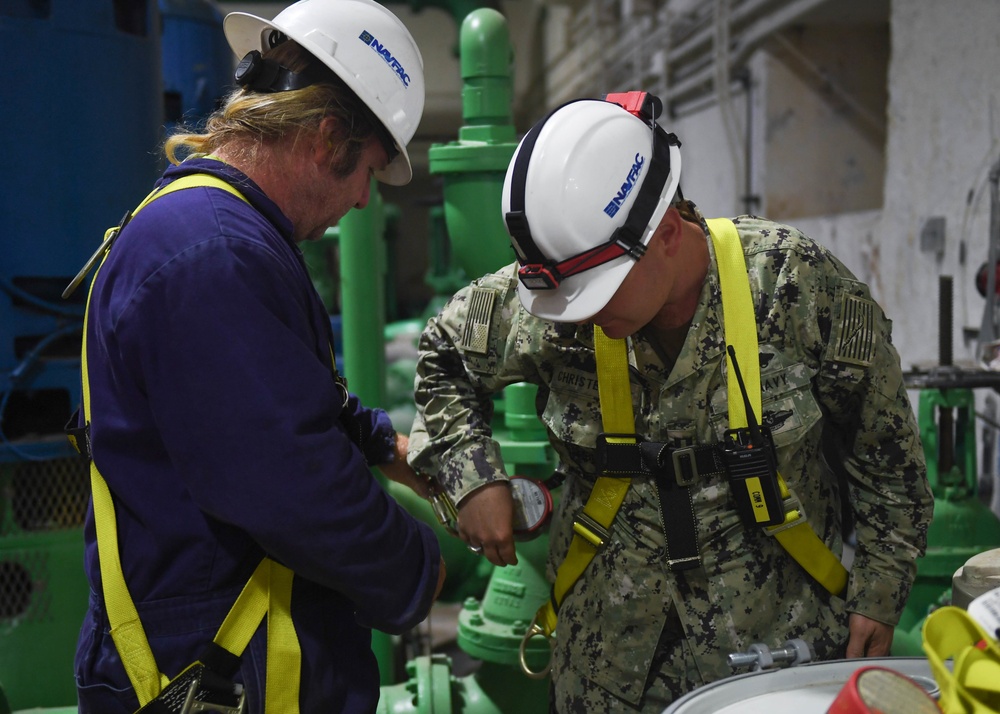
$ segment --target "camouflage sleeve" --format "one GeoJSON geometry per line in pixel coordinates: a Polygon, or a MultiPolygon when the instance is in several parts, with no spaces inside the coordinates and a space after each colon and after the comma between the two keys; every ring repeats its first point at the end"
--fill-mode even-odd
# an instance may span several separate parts
{"type": "Polygon", "coordinates": [[[525,380],[526,376],[512,348],[520,311],[512,269],[505,270],[482,278],[458,292],[427,325],[419,340],[415,384],[416,417],[410,435],[408,461],[414,469],[437,480],[456,503],[477,488],[493,481],[507,479],[498,443],[492,437],[493,397],[507,385],[525,380]]]}
{"type": "Polygon", "coordinates": [[[927,480],[924,455],[915,418],[905,390],[899,356],[891,342],[891,324],[863,284],[841,273],[828,284],[828,334],[818,377],[819,396],[833,423],[840,449],[857,541],[847,595],[847,609],[891,625],[897,624],[916,574],[916,559],[925,553],[927,530],[933,510],[933,500],[927,480]]]}

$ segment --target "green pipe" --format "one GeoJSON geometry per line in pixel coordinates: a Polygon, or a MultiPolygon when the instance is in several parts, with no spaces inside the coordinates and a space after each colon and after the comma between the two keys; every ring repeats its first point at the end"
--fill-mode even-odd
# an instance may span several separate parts
{"type": "MultiPolygon", "coordinates": [[[[512,52],[506,19],[497,10],[482,8],[469,13],[460,28],[463,122],[457,142],[432,146],[429,152],[430,173],[443,176],[444,216],[453,261],[470,279],[495,270],[514,259],[501,211],[502,188],[506,169],[517,145],[512,118],[512,52]]],[[[518,565],[493,569],[483,598],[467,597],[459,615],[457,645],[481,664],[475,674],[460,679],[450,676],[450,660],[440,657],[420,658],[408,666],[410,682],[383,689],[379,712],[461,712],[468,714],[534,713],[547,711],[547,680],[528,679],[519,669],[520,645],[539,606],[548,597],[550,586],[545,577],[548,537],[517,543],[518,565]]],[[[547,478],[556,459],[534,412],[537,388],[526,384],[509,387],[498,401],[494,430],[508,473],[547,478]]],[[[528,641],[524,655],[532,670],[541,671],[549,655],[549,644],[541,637],[528,641]]]]}
{"type": "Polygon", "coordinates": [[[485,661],[474,674],[456,678],[452,673],[452,661],[444,654],[434,654],[417,658],[407,663],[408,682],[382,688],[376,714],[456,714],[472,712],[476,714],[542,714],[548,711],[547,703],[549,682],[545,680],[533,680],[523,676],[516,682],[511,680],[508,668],[485,661]]]}
{"type": "Polygon", "coordinates": [[[935,497],[964,497],[974,494],[976,490],[976,472],[974,395],[971,389],[926,389],[921,391],[918,404],[918,422],[927,464],[928,478],[935,497]]]}
{"type": "Polygon", "coordinates": [[[316,241],[307,241],[299,244],[312,282],[328,313],[333,314],[337,312],[339,290],[335,276],[333,256],[335,251],[339,233],[338,229],[334,227],[326,232],[323,237],[316,241]]]}
{"type": "Polygon", "coordinates": [[[431,147],[429,151],[429,173],[443,175],[445,218],[455,260],[470,278],[478,277],[511,261],[513,256],[500,210],[503,179],[517,145],[510,107],[513,89],[512,74],[513,59],[508,26],[502,14],[493,9],[481,8],[469,14],[462,23],[460,31],[463,113],[463,121],[458,141],[431,147]]]}
{"type": "MultiPolygon", "coordinates": [[[[518,564],[495,569],[486,592],[481,602],[473,598],[467,600],[459,616],[458,633],[458,644],[461,649],[476,659],[510,666],[511,679],[520,678],[519,657],[521,643],[538,609],[549,596],[551,586],[546,579],[545,571],[548,549],[548,538],[538,539],[517,543],[518,564]]],[[[526,660],[533,671],[541,671],[549,658],[549,647],[545,638],[535,637],[526,644],[526,660]]]]}
{"type": "Polygon", "coordinates": [[[373,179],[369,204],[363,209],[353,209],[339,222],[340,267],[343,343],[342,350],[345,375],[351,392],[359,396],[362,402],[371,407],[380,407],[386,404],[386,375],[384,333],[386,311],[384,294],[387,260],[384,233],[385,223],[383,201],[373,179]]]}
{"type": "MultiPolygon", "coordinates": [[[[547,550],[547,538],[517,544],[518,565],[495,569],[482,602],[474,598],[467,599],[459,617],[458,644],[466,653],[482,661],[475,673],[459,678],[451,675],[451,659],[441,654],[416,658],[407,664],[408,681],[391,686],[382,686],[377,712],[382,714],[543,714],[548,711],[549,678],[531,679],[520,672],[518,661],[520,643],[537,609],[548,596],[549,585],[544,576],[547,550]]],[[[544,639],[535,637],[526,646],[526,660],[533,671],[542,670],[549,656],[549,648],[544,639]]]]}
{"type": "MultiPolygon", "coordinates": [[[[340,279],[343,340],[342,348],[344,372],[350,390],[368,407],[381,407],[386,403],[386,373],[384,337],[385,311],[384,286],[387,261],[384,233],[385,223],[383,201],[373,178],[369,203],[364,209],[352,209],[338,223],[340,258],[340,279]]],[[[372,648],[377,660],[382,685],[396,682],[395,661],[396,646],[391,636],[379,631],[372,631],[372,648]]],[[[384,484],[385,478],[373,470],[374,475],[384,484]]]]}
{"type": "Polygon", "coordinates": [[[464,126],[459,131],[459,140],[481,140],[495,143],[514,140],[511,108],[513,97],[513,59],[507,22],[503,15],[495,10],[484,8],[470,13],[464,20],[460,29],[460,72],[464,84],[462,93],[464,126]]]}
{"type": "Polygon", "coordinates": [[[472,12],[479,8],[487,7],[499,10],[499,3],[494,0],[483,1],[479,0],[409,0],[408,4],[414,12],[418,12],[427,7],[439,8],[451,14],[457,24],[459,23],[472,12]]]}

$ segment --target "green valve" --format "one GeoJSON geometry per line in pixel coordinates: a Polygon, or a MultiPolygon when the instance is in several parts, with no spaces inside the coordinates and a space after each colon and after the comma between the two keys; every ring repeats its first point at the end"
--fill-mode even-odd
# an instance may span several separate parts
{"type": "Polygon", "coordinates": [[[429,167],[431,174],[443,175],[444,210],[448,233],[456,262],[471,279],[497,269],[514,260],[501,212],[502,186],[507,167],[517,145],[510,107],[512,96],[512,52],[506,19],[497,10],[481,8],[467,15],[460,29],[461,66],[463,85],[463,123],[457,141],[431,147],[429,151],[429,167]]]}

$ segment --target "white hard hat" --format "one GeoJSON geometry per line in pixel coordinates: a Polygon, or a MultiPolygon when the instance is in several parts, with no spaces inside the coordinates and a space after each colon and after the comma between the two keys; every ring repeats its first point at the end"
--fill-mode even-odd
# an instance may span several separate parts
{"type": "Polygon", "coordinates": [[[533,315],[562,322],[579,322],[590,318],[606,305],[640,256],[677,192],[681,165],[678,139],[654,124],[660,112],[660,100],[640,91],[607,96],[606,100],[579,100],[563,105],[538,122],[522,139],[509,165],[503,186],[502,211],[520,265],[518,293],[523,306],[533,315]]]}
{"type": "Polygon", "coordinates": [[[224,28],[228,43],[239,58],[254,50],[263,52],[282,39],[277,33],[295,41],[331,69],[367,106],[390,134],[399,153],[384,170],[375,174],[377,179],[390,185],[404,185],[412,178],[412,169],[406,147],[413,136],[421,118],[425,99],[425,88],[422,56],[411,34],[399,19],[385,7],[372,0],[301,0],[283,10],[271,21],[244,12],[233,12],[225,17],[224,28]]]}

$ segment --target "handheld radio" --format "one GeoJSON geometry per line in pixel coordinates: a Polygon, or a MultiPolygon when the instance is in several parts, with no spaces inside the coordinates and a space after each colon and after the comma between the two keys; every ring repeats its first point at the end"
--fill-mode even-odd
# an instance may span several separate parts
{"type": "Polygon", "coordinates": [[[785,518],[777,475],[776,456],[770,429],[757,423],[737,361],[735,350],[731,345],[726,348],[744,401],[748,427],[726,430],[723,448],[723,454],[732,492],[742,519],[747,526],[771,526],[783,523],[785,518]]]}

